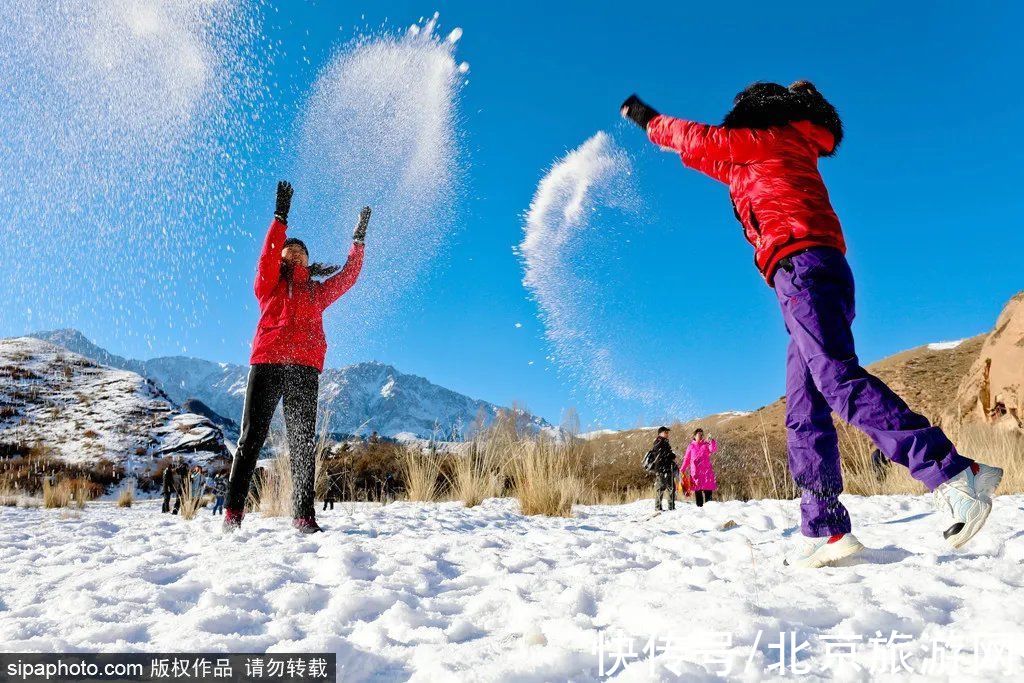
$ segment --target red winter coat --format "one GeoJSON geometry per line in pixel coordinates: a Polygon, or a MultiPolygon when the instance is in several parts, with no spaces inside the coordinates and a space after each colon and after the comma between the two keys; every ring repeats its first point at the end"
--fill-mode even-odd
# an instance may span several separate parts
{"type": "Polygon", "coordinates": [[[311,279],[307,268],[295,267],[290,284],[281,274],[281,256],[287,226],[275,218],[269,229],[258,264],[254,290],[260,306],[260,316],[250,359],[250,364],[293,364],[313,367],[322,372],[327,347],[322,318],[324,310],[343,295],[355,282],[360,272],[363,260],[364,248],[359,242],[353,244],[346,263],[342,270],[321,283],[311,279]]]}
{"type": "Polygon", "coordinates": [[[817,165],[818,158],[834,151],[835,141],[831,132],[806,120],[766,129],[725,128],[659,115],[650,122],[647,131],[651,142],[680,153],[683,163],[728,185],[735,213],[742,224],[746,238],[755,248],[755,263],[770,285],[778,262],[787,255],[815,246],[834,247],[845,253],[845,245],[839,220],[832,207],[817,165]]]}

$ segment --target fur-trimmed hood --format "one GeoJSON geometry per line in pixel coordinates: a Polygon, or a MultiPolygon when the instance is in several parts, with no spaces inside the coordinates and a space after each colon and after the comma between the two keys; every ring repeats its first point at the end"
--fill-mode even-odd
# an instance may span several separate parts
{"type": "Polygon", "coordinates": [[[787,88],[777,83],[765,82],[756,82],[736,95],[732,110],[725,116],[722,125],[728,128],[764,129],[800,121],[808,121],[829,131],[834,139],[831,149],[823,149],[823,156],[832,156],[843,139],[843,127],[836,109],[825,99],[809,81],[798,81],[787,88]]]}

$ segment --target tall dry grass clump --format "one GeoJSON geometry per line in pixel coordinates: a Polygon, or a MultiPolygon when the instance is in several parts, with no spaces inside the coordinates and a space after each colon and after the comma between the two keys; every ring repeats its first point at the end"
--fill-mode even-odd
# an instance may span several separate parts
{"type": "Polygon", "coordinates": [[[68,506],[72,499],[72,489],[63,482],[52,482],[48,479],[44,479],[42,487],[43,506],[48,509],[57,508],[64,508],[68,506]]]}
{"type": "Polygon", "coordinates": [[[485,499],[500,496],[505,492],[509,478],[509,466],[521,446],[522,439],[519,422],[512,411],[501,411],[489,427],[479,430],[463,452],[456,455],[450,466],[449,485],[453,499],[462,500],[466,507],[478,506],[485,499]]]}
{"type": "Polygon", "coordinates": [[[120,490],[117,501],[117,506],[121,508],[131,508],[135,499],[136,487],[134,480],[127,480],[120,490]]]}
{"type": "Polygon", "coordinates": [[[559,443],[541,436],[519,441],[510,463],[513,493],[519,499],[522,514],[570,517],[574,504],[588,502],[593,499],[595,490],[583,457],[584,450],[575,438],[568,443],[559,443]]]}
{"type": "Polygon", "coordinates": [[[203,497],[202,492],[195,494],[192,486],[195,475],[190,473],[182,483],[182,489],[180,499],[180,508],[179,513],[182,519],[189,521],[195,518],[202,503],[203,497]]]}
{"type": "Polygon", "coordinates": [[[290,458],[287,452],[280,450],[267,467],[263,468],[262,475],[258,480],[259,512],[266,517],[275,517],[292,516],[292,505],[293,483],[290,458]]]}
{"type": "Polygon", "coordinates": [[[440,483],[442,467],[442,460],[434,453],[424,453],[420,447],[413,445],[409,445],[401,452],[399,460],[399,466],[402,479],[405,485],[406,497],[409,501],[424,502],[430,502],[438,500],[440,493],[440,483]]]}

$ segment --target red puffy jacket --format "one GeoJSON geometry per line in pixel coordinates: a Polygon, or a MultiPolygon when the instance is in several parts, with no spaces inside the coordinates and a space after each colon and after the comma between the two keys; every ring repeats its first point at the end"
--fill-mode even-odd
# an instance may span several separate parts
{"type": "Polygon", "coordinates": [[[260,317],[249,363],[294,364],[308,366],[322,372],[327,346],[323,326],[323,311],[355,284],[361,269],[364,251],[363,244],[354,242],[343,270],[321,283],[310,278],[308,268],[294,268],[290,284],[281,274],[281,257],[287,226],[275,218],[269,229],[258,264],[254,290],[260,306],[260,317]]]}
{"type": "Polygon", "coordinates": [[[725,128],[659,115],[649,123],[647,131],[651,142],[680,153],[683,163],[728,185],[735,214],[742,224],[746,238],[755,248],[755,263],[770,285],[778,262],[788,255],[815,246],[833,247],[845,252],[846,248],[839,220],[832,207],[817,165],[818,158],[834,151],[835,141],[831,132],[806,120],[766,129],[725,128]]]}

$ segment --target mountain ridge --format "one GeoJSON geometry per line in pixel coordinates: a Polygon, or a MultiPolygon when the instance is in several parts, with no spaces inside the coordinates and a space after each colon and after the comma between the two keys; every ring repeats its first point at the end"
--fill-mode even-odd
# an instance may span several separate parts
{"type": "MultiPolygon", "coordinates": [[[[391,365],[377,361],[365,361],[339,368],[326,368],[320,378],[320,402],[328,421],[329,431],[337,435],[367,435],[374,431],[383,436],[410,436],[454,440],[467,434],[476,422],[490,423],[504,407],[482,400],[476,399],[433,383],[421,376],[404,373],[391,365]]],[[[241,423],[248,367],[232,363],[218,362],[186,356],[166,356],[145,360],[130,359],[112,353],[94,343],[78,330],[65,328],[56,330],[34,332],[27,336],[50,342],[104,365],[134,372],[152,380],[179,406],[191,399],[198,400],[218,416],[230,422],[241,423]]],[[[537,430],[550,428],[550,424],[538,416],[529,416],[529,421],[537,430]]]]}

